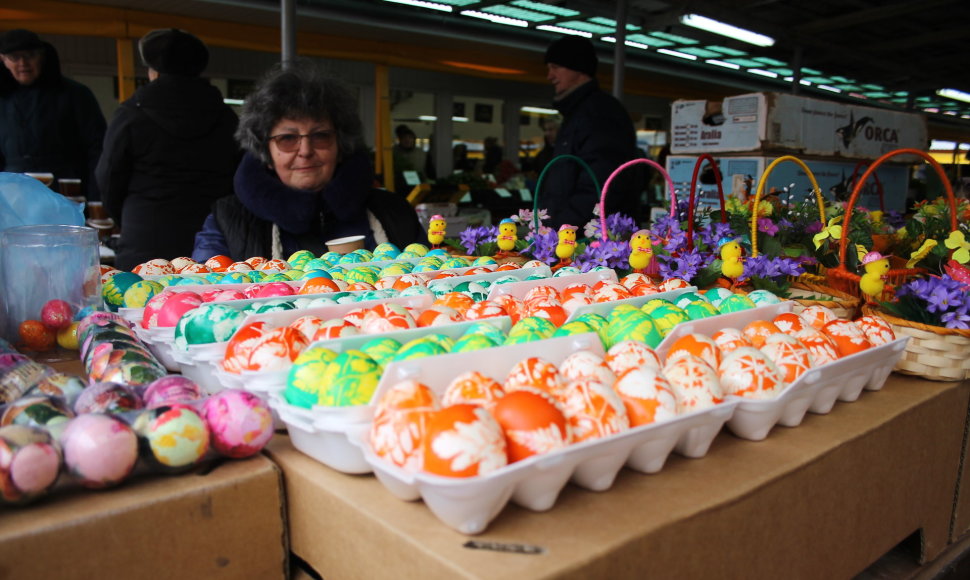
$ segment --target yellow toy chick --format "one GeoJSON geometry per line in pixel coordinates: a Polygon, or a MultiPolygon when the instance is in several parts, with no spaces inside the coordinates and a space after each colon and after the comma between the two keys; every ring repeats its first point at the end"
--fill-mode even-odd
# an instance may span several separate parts
{"type": "Polygon", "coordinates": [[[575,251],[576,247],[576,236],[577,226],[567,224],[563,224],[558,231],[558,241],[555,252],[560,261],[557,267],[565,266],[571,264],[571,258],[575,251]]]}
{"type": "Polygon", "coordinates": [[[744,273],[744,268],[742,258],[743,249],[738,239],[722,239],[719,248],[720,257],[722,261],[721,270],[723,276],[731,281],[731,287],[735,286],[744,273]]]}
{"type": "Polygon", "coordinates": [[[885,287],[886,274],[890,268],[889,258],[876,251],[867,253],[860,262],[864,266],[865,272],[861,277],[859,284],[862,292],[865,296],[868,304],[874,304],[882,293],[885,287]]]}
{"type": "Polygon", "coordinates": [[[447,224],[445,218],[439,214],[431,215],[428,228],[428,240],[432,248],[438,248],[445,238],[447,224]]]}
{"type": "Polygon", "coordinates": [[[653,249],[649,231],[643,229],[634,233],[629,243],[631,249],[631,253],[628,260],[633,272],[638,273],[642,273],[648,268],[652,261],[653,257],[653,249]]]}
{"type": "Polygon", "coordinates": [[[517,239],[517,225],[511,218],[504,218],[499,224],[498,228],[499,232],[496,241],[499,249],[498,256],[503,257],[507,256],[514,250],[517,239]]]}

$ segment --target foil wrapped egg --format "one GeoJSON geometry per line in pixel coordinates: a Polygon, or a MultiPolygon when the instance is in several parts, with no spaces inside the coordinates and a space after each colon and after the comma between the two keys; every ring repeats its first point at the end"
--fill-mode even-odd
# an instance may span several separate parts
{"type": "Polygon", "coordinates": [[[186,377],[179,375],[169,375],[155,380],[147,385],[142,394],[142,398],[147,409],[174,403],[187,403],[200,400],[205,396],[202,390],[196,382],[186,377]]]}
{"type": "Polygon", "coordinates": [[[264,400],[253,393],[237,389],[225,389],[207,398],[201,407],[201,414],[209,428],[211,445],[219,453],[224,456],[237,459],[253,456],[260,452],[273,435],[273,418],[270,408],[264,400]]]}
{"type": "Polygon", "coordinates": [[[149,463],[164,469],[178,470],[190,467],[200,462],[208,451],[210,438],[208,426],[196,410],[184,404],[173,404],[145,410],[136,417],[132,426],[138,436],[141,454],[149,463]]]}
{"type": "Polygon", "coordinates": [[[84,414],[71,420],[60,435],[64,458],[64,464],[69,474],[82,486],[97,489],[114,486],[125,480],[132,472],[139,456],[138,437],[130,426],[120,419],[110,415],[100,414],[84,414]]]}
{"type": "Polygon", "coordinates": [[[121,413],[141,409],[145,406],[142,399],[129,387],[124,384],[109,382],[97,382],[87,387],[78,397],[74,404],[74,410],[75,414],[94,413],[121,413]]]}
{"type": "Polygon", "coordinates": [[[4,502],[13,503],[27,502],[42,496],[52,488],[58,479],[62,457],[60,448],[48,432],[40,428],[17,425],[0,426],[0,497],[4,502]]]}

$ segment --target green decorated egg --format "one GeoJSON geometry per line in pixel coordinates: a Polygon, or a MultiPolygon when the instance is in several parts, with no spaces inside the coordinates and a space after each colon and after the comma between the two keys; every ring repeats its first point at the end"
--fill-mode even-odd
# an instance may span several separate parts
{"type": "Polygon", "coordinates": [[[209,430],[207,424],[197,411],[185,405],[159,406],[141,412],[133,422],[132,427],[139,437],[139,446],[142,451],[141,455],[152,463],[168,469],[186,468],[202,460],[209,448],[209,430]]]}
{"type": "Polygon", "coordinates": [[[385,290],[370,290],[359,292],[357,294],[357,301],[364,301],[388,298],[397,295],[393,289],[387,289],[385,290]]]}
{"type": "Polygon", "coordinates": [[[140,275],[129,272],[118,272],[105,282],[102,288],[102,296],[106,306],[110,311],[115,312],[124,305],[124,294],[133,284],[144,279],[140,275]]]}
{"type": "MultiPolygon", "coordinates": [[[[552,332],[547,333],[534,328],[524,328],[514,333],[510,332],[504,343],[505,345],[520,344],[546,339],[552,336],[552,332]]],[[[553,327],[553,333],[555,328],[553,327]]]]}
{"type": "Polygon", "coordinates": [[[190,345],[228,341],[238,328],[245,316],[242,311],[220,303],[204,303],[198,307],[188,311],[180,318],[175,328],[174,341],[176,346],[184,350],[190,345]]]}
{"type": "Polygon", "coordinates": [[[321,306],[327,306],[337,304],[336,300],[329,296],[319,296],[309,301],[305,308],[313,308],[321,306]]]}
{"type": "Polygon", "coordinates": [[[580,269],[573,266],[563,266],[556,271],[553,275],[553,277],[564,277],[578,274],[582,273],[580,269]]]}
{"type": "Polygon", "coordinates": [[[332,251],[328,251],[318,257],[325,261],[331,267],[337,264],[342,256],[342,254],[332,251]]]}
{"type": "Polygon", "coordinates": [[[404,252],[408,252],[418,257],[424,257],[428,252],[428,248],[424,244],[418,243],[413,243],[408,245],[404,248],[404,252]]]}
{"type": "Polygon", "coordinates": [[[396,258],[400,260],[406,260],[417,259],[423,257],[409,251],[402,251],[396,258]]]}
{"type": "Polygon", "coordinates": [[[253,271],[245,272],[251,282],[256,283],[265,281],[270,275],[266,271],[256,270],[251,270],[253,271]]]}
{"type": "Polygon", "coordinates": [[[261,281],[263,282],[288,282],[292,280],[287,274],[280,272],[268,276],[261,281]]]}
{"type": "Polygon", "coordinates": [[[745,310],[756,307],[756,305],[749,297],[739,294],[733,294],[723,300],[722,300],[718,306],[719,311],[722,313],[736,312],[745,310]]]}
{"type": "Polygon", "coordinates": [[[164,286],[158,282],[153,280],[139,280],[130,285],[125,291],[123,297],[124,306],[130,308],[143,308],[150,299],[164,290],[164,286]]]}
{"type": "Polygon", "coordinates": [[[322,347],[312,347],[303,351],[295,360],[289,371],[284,396],[287,402],[295,406],[306,408],[319,404],[321,393],[325,385],[323,378],[328,365],[337,358],[337,353],[330,349],[322,347]]]}
{"type": "Polygon", "coordinates": [[[661,335],[665,336],[678,324],[689,321],[690,319],[686,312],[675,305],[662,305],[652,311],[649,315],[653,320],[661,335]]]}
{"type": "Polygon", "coordinates": [[[203,285],[212,284],[205,277],[187,276],[181,276],[170,284],[171,286],[194,285],[203,285]]]}
{"type": "Polygon", "coordinates": [[[541,338],[549,338],[555,331],[556,327],[549,319],[533,316],[522,318],[512,326],[509,332],[509,337],[518,334],[526,332],[541,336],[541,338]]]}
{"type": "Polygon", "coordinates": [[[242,272],[236,271],[227,273],[217,282],[220,284],[247,284],[251,282],[251,279],[248,275],[249,272],[242,272]]]}
{"type": "Polygon", "coordinates": [[[380,278],[391,276],[398,276],[409,273],[413,270],[413,264],[409,262],[393,262],[383,267],[379,274],[380,278]]]}
{"type": "Polygon", "coordinates": [[[608,321],[606,317],[594,312],[587,312],[576,317],[574,320],[584,322],[588,324],[599,334],[601,341],[605,344],[607,340],[606,329],[607,329],[608,321]]]}
{"type": "Polygon", "coordinates": [[[606,330],[606,340],[604,346],[607,350],[614,345],[625,340],[631,340],[643,343],[655,349],[663,339],[663,334],[651,317],[641,312],[637,311],[610,320],[606,330]]]}
{"type": "Polygon", "coordinates": [[[480,283],[471,281],[465,281],[457,284],[453,287],[453,291],[460,292],[469,296],[476,302],[482,302],[488,298],[488,288],[480,283]]]}
{"type": "Polygon", "coordinates": [[[748,297],[756,306],[761,306],[780,303],[781,299],[776,295],[770,291],[762,289],[758,289],[748,293],[748,297]]]}
{"type": "MultiPolygon", "coordinates": [[[[450,352],[470,352],[498,346],[502,342],[497,342],[490,337],[482,334],[466,334],[456,340],[450,352]]],[[[503,336],[502,343],[505,340],[503,336]]]]}
{"type": "Polygon", "coordinates": [[[686,304],[683,308],[686,313],[691,320],[695,320],[720,314],[719,310],[712,304],[703,299],[686,304]]]}
{"type": "Polygon", "coordinates": [[[382,368],[374,359],[360,350],[351,349],[338,354],[333,361],[329,363],[323,376],[324,387],[320,395],[319,404],[324,406],[339,407],[364,405],[370,402],[382,375],[382,368]]]}
{"type": "Polygon", "coordinates": [[[596,329],[586,322],[584,321],[574,320],[565,323],[561,326],[553,333],[553,337],[574,335],[588,333],[596,333],[596,329]]]}
{"type": "Polygon", "coordinates": [[[662,307],[676,306],[672,301],[660,298],[655,298],[648,301],[639,308],[644,313],[650,315],[655,310],[662,307]]]}
{"type": "Polygon", "coordinates": [[[493,257],[489,256],[479,256],[472,262],[471,266],[480,266],[497,265],[497,261],[493,257]]]}
{"type": "Polygon", "coordinates": [[[434,342],[446,350],[449,353],[454,344],[454,339],[453,339],[447,335],[439,333],[432,333],[423,337],[426,339],[434,342]]]}
{"type": "Polygon", "coordinates": [[[180,279],[179,275],[173,274],[169,274],[153,279],[164,287],[168,287],[180,279]]]}
{"type": "Polygon", "coordinates": [[[303,269],[292,268],[283,272],[281,272],[291,280],[298,280],[302,278],[304,273],[303,269]]]}
{"type": "Polygon", "coordinates": [[[430,295],[434,295],[433,291],[425,286],[417,285],[413,285],[408,287],[401,291],[399,295],[402,296],[430,295]]]}
{"type": "Polygon", "coordinates": [[[381,260],[391,260],[397,257],[401,251],[396,245],[390,242],[384,242],[379,244],[374,248],[373,253],[375,258],[381,260]]]}
{"type": "Polygon", "coordinates": [[[612,309],[607,316],[607,322],[611,322],[622,318],[629,315],[633,312],[641,312],[639,308],[631,304],[619,304],[612,309]]]}
{"type": "Polygon", "coordinates": [[[724,299],[735,294],[728,289],[721,287],[714,287],[704,291],[703,294],[707,300],[716,306],[724,299]]]}
{"type": "Polygon", "coordinates": [[[411,360],[416,359],[448,353],[448,351],[442,344],[429,336],[424,336],[404,343],[395,355],[393,359],[395,361],[411,360]]]}
{"type": "Polygon", "coordinates": [[[439,269],[451,269],[466,268],[470,266],[470,262],[464,258],[455,256],[447,259],[442,262],[439,269]]]}
{"type": "Polygon", "coordinates": [[[295,309],[295,305],[292,299],[273,299],[265,302],[252,304],[254,313],[259,314],[270,312],[275,312],[293,310],[295,309]]]}
{"type": "Polygon", "coordinates": [[[218,283],[223,277],[225,273],[217,272],[210,272],[209,274],[205,275],[204,279],[209,283],[214,284],[218,283]]]}
{"type": "Polygon", "coordinates": [[[346,275],[347,269],[339,267],[332,267],[326,270],[331,276],[331,279],[338,280],[344,280],[346,275]]]}
{"type": "Polygon", "coordinates": [[[321,278],[332,279],[332,276],[326,270],[322,269],[311,269],[307,270],[304,270],[303,273],[300,277],[301,280],[306,280],[316,278],[321,278]]]}
{"type": "Polygon", "coordinates": [[[290,255],[290,256],[287,260],[288,263],[295,268],[305,269],[304,267],[307,262],[315,258],[314,254],[308,250],[299,250],[290,255]]]}
{"type": "Polygon", "coordinates": [[[362,248],[353,251],[352,253],[358,255],[362,258],[364,262],[370,262],[374,260],[373,253],[366,249],[362,248]]]}
{"type": "Polygon", "coordinates": [[[360,350],[370,356],[379,364],[384,367],[391,361],[402,345],[399,341],[389,337],[378,337],[367,342],[360,347],[360,350]]]}
{"type": "Polygon", "coordinates": [[[463,333],[463,337],[468,335],[479,334],[487,337],[497,344],[502,344],[506,338],[506,334],[503,330],[487,321],[480,320],[474,322],[467,327],[463,333]]]}
{"type": "Polygon", "coordinates": [[[498,277],[492,281],[492,285],[499,285],[503,284],[519,282],[521,280],[520,278],[510,274],[509,274],[498,277]]]}
{"type": "Polygon", "coordinates": [[[336,264],[344,264],[363,263],[367,261],[364,257],[359,254],[351,252],[340,257],[336,264]]]}
{"type": "Polygon", "coordinates": [[[689,303],[700,300],[707,302],[709,300],[701,294],[693,291],[689,291],[677,295],[672,301],[677,307],[683,308],[689,303]]]}
{"type": "Polygon", "coordinates": [[[313,258],[304,263],[302,268],[304,271],[309,270],[326,270],[333,267],[335,264],[330,260],[323,258],[313,258]]]}
{"type": "Polygon", "coordinates": [[[379,278],[379,273],[377,269],[369,267],[356,267],[346,271],[344,280],[349,283],[365,283],[373,285],[379,278]]]}

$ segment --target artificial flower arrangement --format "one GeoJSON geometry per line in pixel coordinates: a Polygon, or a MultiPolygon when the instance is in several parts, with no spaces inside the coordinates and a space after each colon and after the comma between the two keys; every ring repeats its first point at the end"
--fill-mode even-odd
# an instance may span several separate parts
{"type": "Polygon", "coordinates": [[[898,229],[895,236],[898,254],[909,261],[907,268],[919,267],[931,272],[943,272],[950,259],[950,252],[964,247],[966,240],[970,235],[970,202],[963,198],[955,200],[956,212],[957,230],[952,230],[949,207],[945,197],[940,197],[934,200],[918,202],[914,207],[914,213],[910,221],[898,229]]]}

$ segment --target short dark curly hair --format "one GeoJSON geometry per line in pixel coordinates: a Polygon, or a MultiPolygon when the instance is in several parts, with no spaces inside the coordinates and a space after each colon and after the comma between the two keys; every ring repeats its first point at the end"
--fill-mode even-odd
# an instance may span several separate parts
{"type": "Polygon", "coordinates": [[[312,119],[318,121],[330,120],[337,134],[338,151],[341,159],[363,147],[363,127],[357,110],[357,99],[347,85],[335,78],[326,75],[322,69],[310,60],[300,59],[287,66],[276,65],[260,80],[255,89],[245,100],[235,136],[242,148],[259,157],[264,162],[270,165],[269,138],[273,127],[282,119],[312,119]]]}

